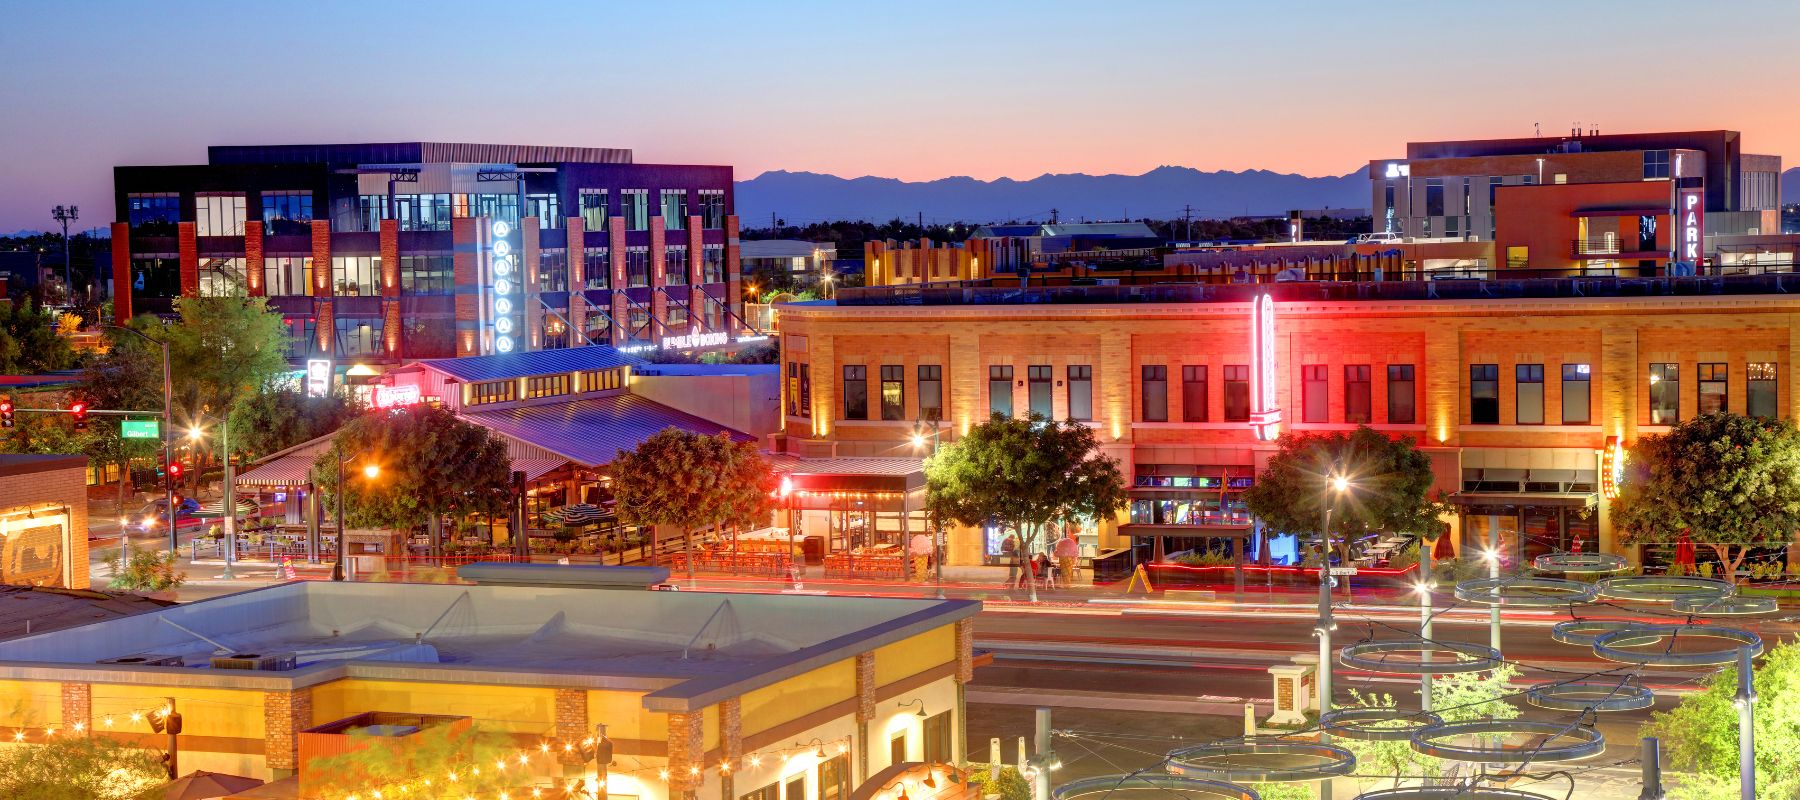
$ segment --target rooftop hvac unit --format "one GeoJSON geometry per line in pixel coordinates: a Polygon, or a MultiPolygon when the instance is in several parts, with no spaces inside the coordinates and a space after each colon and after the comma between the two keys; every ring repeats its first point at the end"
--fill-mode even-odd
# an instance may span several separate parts
{"type": "Polygon", "coordinates": [[[182,656],[161,654],[136,654],[127,656],[104,659],[97,661],[98,664],[111,665],[152,666],[167,666],[180,667],[185,665],[182,656]]]}
{"type": "Polygon", "coordinates": [[[235,653],[228,655],[211,657],[211,668],[218,669],[269,671],[283,671],[296,669],[297,657],[294,652],[276,652],[274,653],[235,653]]]}

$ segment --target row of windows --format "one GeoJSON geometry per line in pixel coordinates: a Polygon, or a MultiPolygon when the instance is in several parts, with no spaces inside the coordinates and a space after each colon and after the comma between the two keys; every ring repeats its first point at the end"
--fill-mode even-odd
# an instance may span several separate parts
{"type": "MultiPolygon", "coordinates": [[[[574,391],[583,393],[619,389],[622,382],[621,371],[616,369],[582,371],[574,374],[566,373],[528,377],[524,381],[524,399],[534,399],[567,395],[574,391]]],[[[506,380],[470,384],[468,405],[479,405],[512,401],[518,399],[518,381],[506,380]]]]}
{"type": "MultiPolygon", "coordinates": [[[[381,220],[396,219],[401,231],[449,231],[452,218],[487,216],[516,222],[522,215],[517,194],[433,194],[394,194],[391,200],[386,194],[361,195],[341,200],[334,228],[340,231],[378,232],[381,220]]],[[[687,190],[669,189],[659,191],[659,208],[667,230],[685,230],[690,212],[700,217],[703,230],[723,229],[725,219],[724,190],[700,189],[690,205],[687,190]]],[[[269,234],[304,234],[315,217],[313,192],[305,190],[274,190],[261,192],[261,217],[269,234]]],[[[242,236],[247,215],[245,193],[197,193],[195,199],[196,236],[242,236]]],[[[128,221],[133,231],[142,235],[173,235],[180,218],[180,194],[171,192],[127,194],[128,221]]],[[[621,191],[619,214],[625,219],[627,231],[649,230],[649,190],[629,189],[621,191]]],[[[542,228],[561,228],[563,217],[559,196],[553,193],[526,194],[523,215],[537,217],[542,228]]],[[[578,197],[585,230],[606,231],[608,191],[601,189],[580,189],[578,197]]]]}

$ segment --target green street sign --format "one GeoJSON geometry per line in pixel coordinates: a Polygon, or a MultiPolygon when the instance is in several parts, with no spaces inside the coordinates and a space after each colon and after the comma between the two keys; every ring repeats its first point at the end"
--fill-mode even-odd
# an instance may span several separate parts
{"type": "Polygon", "coordinates": [[[156,420],[124,420],[122,424],[122,438],[131,439],[160,439],[160,422],[156,420]]]}

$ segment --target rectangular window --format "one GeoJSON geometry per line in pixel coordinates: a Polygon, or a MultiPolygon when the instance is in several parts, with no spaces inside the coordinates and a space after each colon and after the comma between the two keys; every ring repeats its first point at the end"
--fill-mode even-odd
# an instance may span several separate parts
{"type": "Polygon", "coordinates": [[[347,227],[339,228],[341,230],[359,232],[379,232],[379,222],[388,218],[388,204],[386,195],[358,195],[355,200],[356,204],[347,227]]]}
{"type": "Polygon", "coordinates": [[[245,259],[241,257],[229,258],[202,258],[198,266],[199,295],[209,297],[240,296],[246,294],[247,280],[245,270],[245,259]]]}
{"type": "Polygon", "coordinates": [[[566,251],[559,249],[540,249],[537,273],[538,290],[545,292],[560,292],[569,290],[568,280],[569,274],[566,251]]]}
{"type": "Polygon", "coordinates": [[[810,385],[810,365],[803,362],[801,366],[800,379],[801,383],[800,406],[802,416],[811,417],[812,413],[810,385]]]}
{"type": "Polygon", "coordinates": [[[337,357],[372,356],[380,354],[382,348],[384,320],[380,317],[365,318],[343,316],[335,318],[336,338],[334,342],[337,357]]]}
{"type": "Polygon", "coordinates": [[[620,388],[621,378],[620,371],[615,369],[589,370],[580,372],[579,391],[586,392],[613,390],[620,388]]]}
{"type": "Polygon", "coordinates": [[[562,223],[559,196],[553,193],[546,194],[529,194],[526,198],[525,216],[538,218],[539,229],[562,229],[562,223]]]}
{"type": "Polygon", "coordinates": [[[1679,391],[1680,390],[1679,365],[1675,363],[1653,363],[1649,365],[1650,425],[1674,425],[1680,421],[1679,391]]]}
{"type": "Polygon", "coordinates": [[[1702,363],[1697,365],[1698,391],[1698,414],[1704,415],[1725,412],[1729,409],[1728,394],[1728,365],[1723,363],[1702,363]]]}
{"type": "Polygon", "coordinates": [[[449,231],[452,215],[450,194],[426,194],[422,195],[397,195],[394,199],[394,208],[398,229],[405,231],[449,231]]]}
{"type": "Polygon", "coordinates": [[[1345,365],[1344,370],[1345,376],[1344,399],[1344,422],[1354,424],[1367,424],[1372,422],[1372,400],[1371,367],[1367,365],[1345,365]]]}
{"type": "Polygon", "coordinates": [[[1777,365],[1772,362],[1752,362],[1747,365],[1747,394],[1746,415],[1772,418],[1777,417],[1777,365]]]}
{"type": "Polygon", "coordinates": [[[844,418],[848,420],[866,420],[868,416],[868,394],[866,365],[844,365],[843,370],[843,378],[844,418]]]}
{"type": "Polygon", "coordinates": [[[727,280],[724,265],[724,247],[720,245],[704,245],[702,252],[702,282],[710,284],[723,283],[727,280]]]}
{"type": "Polygon", "coordinates": [[[621,191],[621,214],[625,221],[625,228],[629,231],[641,231],[648,230],[649,225],[648,204],[648,190],[642,189],[626,189],[621,191]]]}
{"type": "Polygon", "coordinates": [[[610,289],[610,274],[611,270],[609,249],[604,247],[585,248],[583,252],[583,285],[585,289],[610,289]]]}
{"type": "Polygon", "coordinates": [[[1538,425],[1544,422],[1545,377],[1543,364],[1516,364],[1515,369],[1515,416],[1516,424],[1525,425],[1538,425]]]}
{"type": "Polygon", "coordinates": [[[990,413],[1009,417],[1013,416],[1013,368],[1009,365],[989,365],[988,393],[990,401],[990,413]]]}
{"type": "Polygon", "coordinates": [[[880,370],[880,412],[882,420],[901,420],[905,418],[904,397],[904,365],[881,365],[880,370]]]}
{"type": "Polygon", "coordinates": [[[1561,369],[1562,379],[1561,389],[1562,395],[1562,425],[1587,424],[1591,421],[1591,364],[1563,364],[1561,369]]]}
{"type": "Polygon", "coordinates": [[[783,792],[783,800],[806,800],[806,775],[802,772],[788,778],[784,785],[783,792]]]}
{"type": "Polygon", "coordinates": [[[686,191],[665,189],[660,192],[661,209],[665,230],[672,231],[685,229],[687,220],[686,205],[686,191]]]}
{"type": "Polygon", "coordinates": [[[245,196],[240,193],[203,193],[196,195],[195,234],[200,237],[217,236],[242,236],[246,219],[245,196]]]}
{"type": "Polygon", "coordinates": [[[1498,364],[1472,364],[1469,371],[1470,377],[1469,395],[1470,401],[1470,424],[1499,424],[1498,373],[1498,364]]]}
{"type": "Polygon", "coordinates": [[[180,220],[180,199],[178,193],[128,193],[128,223],[132,233],[145,236],[174,236],[177,231],[177,224],[180,220]]]}
{"type": "Polygon", "coordinates": [[[1052,381],[1052,367],[1048,365],[1029,365],[1028,370],[1028,406],[1030,413],[1049,419],[1053,418],[1052,381]]]}
{"type": "Polygon", "coordinates": [[[626,251],[625,268],[628,288],[649,287],[649,255],[647,247],[628,247],[626,251]]]}
{"type": "Polygon", "coordinates": [[[516,400],[517,382],[510,380],[475,383],[469,384],[469,405],[478,405],[511,401],[516,400]]]}
{"type": "Polygon", "coordinates": [[[1643,176],[1645,180],[1670,178],[1670,153],[1666,150],[1648,150],[1643,152],[1643,176]]]}
{"type": "Polygon", "coordinates": [[[779,793],[779,784],[772,783],[752,791],[744,794],[740,796],[740,800],[781,800],[779,793]]]}
{"type": "Polygon", "coordinates": [[[379,296],[380,256],[333,256],[332,261],[332,294],[339,296],[379,296]]]}
{"type": "Polygon", "coordinates": [[[1250,368],[1246,365],[1226,365],[1223,370],[1224,416],[1226,422],[1248,421],[1250,414],[1250,391],[1249,378],[1250,368]]]}
{"type": "Polygon", "coordinates": [[[1324,365],[1303,365],[1302,370],[1303,384],[1302,407],[1302,421],[1309,423],[1323,423],[1328,421],[1328,367],[1324,365]]]}
{"type": "Polygon", "coordinates": [[[664,249],[664,284],[670,286],[687,285],[689,263],[687,246],[671,246],[664,249]]]}
{"type": "Polygon", "coordinates": [[[927,764],[947,764],[954,762],[952,734],[953,727],[950,723],[951,711],[943,711],[926,719],[922,725],[923,751],[923,761],[927,764]]]}
{"type": "Polygon", "coordinates": [[[310,296],[313,278],[313,261],[312,257],[294,256],[268,257],[264,259],[264,289],[267,296],[310,296]]]}
{"type": "Polygon", "coordinates": [[[1402,365],[1388,365],[1387,370],[1387,424],[1414,424],[1416,420],[1416,390],[1414,365],[1404,364],[1402,365]]]}
{"type": "Polygon", "coordinates": [[[261,218],[265,226],[265,232],[270,235],[289,234],[304,234],[310,232],[310,223],[313,219],[313,194],[309,191],[261,191],[262,213],[261,218]]]}
{"type": "Polygon", "coordinates": [[[1208,380],[1207,367],[1203,365],[1184,365],[1182,369],[1182,419],[1186,422],[1207,422],[1209,413],[1208,404],[1208,380]]]}
{"type": "Polygon", "coordinates": [[[889,765],[895,765],[907,761],[907,733],[903,730],[892,735],[890,739],[889,754],[890,759],[889,765]]]}
{"type": "Polygon", "coordinates": [[[569,376],[564,374],[546,376],[530,377],[526,379],[526,387],[525,398],[530,399],[565,395],[569,393],[569,376]]]}
{"type": "Polygon", "coordinates": [[[579,190],[580,211],[585,231],[603,232],[608,230],[608,192],[604,189],[584,189],[579,190]]]}
{"type": "Polygon", "coordinates": [[[454,275],[453,256],[446,254],[436,255],[403,255],[400,259],[400,279],[402,293],[408,295],[445,295],[454,294],[454,275]]]}
{"type": "Polygon", "coordinates": [[[665,308],[665,315],[663,322],[666,327],[680,329],[688,324],[690,316],[688,306],[683,302],[670,299],[665,308]]]}
{"type": "Polygon", "coordinates": [[[1425,186],[1425,216],[1441,216],[1445,215],[1444,182],[1442,178],[1427,178],[1425,186]]]}
{"type": "Polygon", "coordinates": [[[1092,365],[1068,365],[1067,370],[1067,388],[1068,416],[1070,420],[1088,421],[1093,419],[1092,365]]]}
{"type": "Polygon", "coordinates": [[[702,219],[702,228],[712,230],[723,229],[725,221],[725,200],[724,191],[719,189],[703,189],[698,191],[698,200],[700,204],[699,214],[702,219]]]}
{"type": "Polygon", "coordinates": [[[1146,422],[1166,422],[1168,418],[1168,390],[1167,369],[1166,365],[1142,365],[1141,370],[1141,419],[1146,422]]]}
{"type": "Polygon", "coordinates": [[[934,421],[943,420],[941,365],[919,365],[917,369],[917,384],[919,415],[921,419],[934,421]]]}

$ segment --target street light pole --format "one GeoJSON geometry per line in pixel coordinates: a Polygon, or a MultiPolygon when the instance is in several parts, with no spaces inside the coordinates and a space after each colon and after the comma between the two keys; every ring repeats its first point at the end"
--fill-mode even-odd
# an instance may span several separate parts
{"type": "MultiPolygon", "coordinates": [[[[1349,488],[1349,481],[1339,474],[1329,478],[1327,499],[1323,512],[1323,526],[1321,530],[1321,548],[1319,608],[1319,621],[1316,630],[1320,643],[1318,671],[1319,711],[1321,719],[1332,710],[1331,663],[1331,634],[1335,627],[1331,608],[1330,559],[1331,534],[1330,520],[1338,496],[1349,488]]],[[[1321,782],[1320,797],[1326,800],[1332,798],[1332,781],[1328,778],[1321,782]]],[[[1330,733],[1322,727],[1319,742],[1324,745],[1330,741],[1330,733]]]]}
{"type": "MultiPolygon", "coordinates": [[[[346,567],[348,552],[345,522],[344,501],[346,481],[345,471],[347,463],[351,458],[359,458],[370,452],[367,448],[353,455],[346,455],[344,450],[340,445],[337,449],[336,503],[337,541],[336,545],[337,557],[333,568],[331,580],[340,582],[353,579],[346,567]]],[[[377,467],[371,466],[366,469],[370,477],[374,476],[377,467]]]]}
{"type": "MultiPolygon", "coordinates": [[[[944,541],[940,523],[935,513],[928,513],[932,531],[933,553],[936,589],[936,598],[941,600],[946,598],[943,586],[944,541]]],[[[916,422],[914,432],[914,441],[915,447],[923,445],[926,434],[926,422],[930,422],[929,437],[930,447],[926,459],[934,458],[938,449],[941,429],[934,415],[929,420],[921,419],[916,422]]]]}
{"type": "Polygon", "coordinates": [[[72,306],[74,299],[74,290],[71,274],[71,249],[69,237],[69,223],[79,219],[78,206],[71,205],[66,208],[60,204],[53,208],[52,213],[53,218],[61,224],[63,245],[65,260],[64,270],[65,286],[68,296],[67,300],[72,306]]]}
{"type": "Polygon", "coordinates": [[[1426,671],[1420,674],[1421,710],[1427,712],[1433,711],[1432,685],[1432,673],[1429,671],[1434,652],[1430,649],[1433,633],[1433,600],[1431,592],[1434,587],[1428,578],[1423,578],[1416,588],[1419,598],[1420,626],[1423,649],[1421,653],[1421,661],[1426,664],[1426,671]]]}
{"type": "MultiPolygon", "coordinates": [[[[235,578],[233,567],[235,560],[236,530],[236,502],[234,480],[229,444],[229,411],[224,416],[219,417],[203,414],[197,415],[203,419],[212,419],[220,424],[221,434],[220,444],[223,463],[223,481],[221,513],[224,529],[223,550],[224,570],[221,577],[227,581],[235,578]]],[[[200,430],[196,427],[192,432],[192,439],[200,439],[200,430]]]]}

